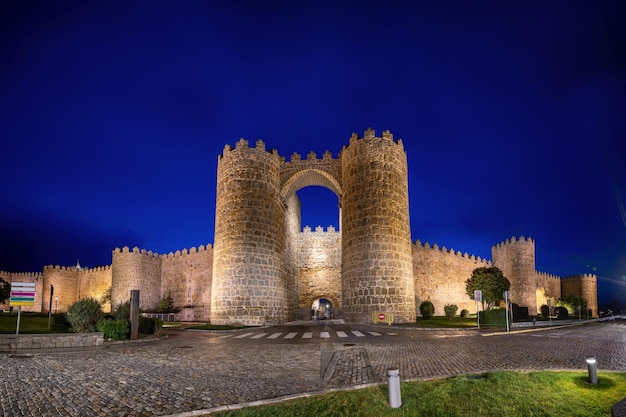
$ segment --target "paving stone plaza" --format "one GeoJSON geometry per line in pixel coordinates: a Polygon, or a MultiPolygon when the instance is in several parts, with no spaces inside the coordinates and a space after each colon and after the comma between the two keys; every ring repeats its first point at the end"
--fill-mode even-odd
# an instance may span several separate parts
{"type": "Polygon", "coordinates": [[[3,416],[184,416],[207,414],[218,407],[373,383],[385,383],[387,368],[398,366],[402,380],[442,377],[495,370],[586,370],[585,355],[596,355],[600,372],[607,370],[626,371],[626,321],[616,321],[506,333],[495,333],[473,330],[409,330],[385,326],[314,323],[247,329],[231,332],[214,332],[167,330],[167,337],[156,340],[117,344],[107,343],[104,347],[69,351],[37,351],[0,354],[0,403],[3,416]]]}

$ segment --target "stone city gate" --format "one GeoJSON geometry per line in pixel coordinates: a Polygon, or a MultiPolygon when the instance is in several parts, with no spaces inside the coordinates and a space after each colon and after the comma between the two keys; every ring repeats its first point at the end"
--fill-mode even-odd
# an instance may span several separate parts
{"type": "Polygon", "coordinates": [[[279,324],[296,319],[299,306],[298,258],[298,239],[301,234],[300,203],[295,191],[307,186],[316,185],[328,188],[338,196],[340,211],[341,249],[341,306],[344,318],[349,321],[369,321],[372,312],[385,312],[393,314],[399,322],[414,322],[416,316],[408,202],[408,184],[406,154],[401,140],[395,141],[388,131],[377,137],[369,128],[361,139],[354,133],[335,160],[328,150],[320,160],[311,152],[304,161],[295,153],[288,162],[276,150],[268,151],[260,139],[253,148],[242,138],[234,149],[227,145],[218,161],[214,254],[211,305],[211,322],[215,324],[279,324]]]}

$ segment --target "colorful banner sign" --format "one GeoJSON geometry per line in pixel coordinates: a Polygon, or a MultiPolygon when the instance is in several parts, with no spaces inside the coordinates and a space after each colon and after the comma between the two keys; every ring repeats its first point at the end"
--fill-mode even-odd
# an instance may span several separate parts
{"type": "Polygon", "coordinates": [[[32,282],[14,282],[11,284],[10,297],[10,306],[34,306],[35,302],[36,283],[32,282]]]}

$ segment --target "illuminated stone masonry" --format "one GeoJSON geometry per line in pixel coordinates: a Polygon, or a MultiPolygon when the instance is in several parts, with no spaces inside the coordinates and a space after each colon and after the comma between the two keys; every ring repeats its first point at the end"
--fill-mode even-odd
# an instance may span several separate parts
{"type": "Polygon", "coordinates": [[[141,290],[141,309],[155,311],[161,298],[171,296],[182,320],[210,321],[214,324],[241,324],[254,325],[277,324],[310,317],[311,305],[320,298],[331,301],[335,315],[351,322],[369,322],[373,312],[392,313],[397,322],[415,322],[420,302],[430,300],[435,306],[436,314],[443,314],[444,304],[456,304],[461,309],[475,310],[475,303],[465,294],[465,282],[476,267],[497,266],[511,282],[512,302],[528,307],[530,315],[537,314],[540,306],[570,294],[585,298],[594,316],[598,315],[596,275],[586,275],[564,278],[535,271],[535,241],[530,238],[513,238],[492,246],[492,261],[447,248],[411,240],[408,195],[407,159],[402,141],[386,131],[379,137],[369,128],[361,139],[354,133],[336,158],[327,150],[319,160],[313,151],[304,159],[298,154],[292,154],[289,162],[275,150],[268,151],[260,139],[252,148],[246,140],[240,139],[233,148],[227,144],[218,159],[214,243],[165,255],[128,247],[112,250],[112,265],[96,268],[45,266],[42,273],[0,273],[4,280],[37,282],[36,306],[31,311],[48,311],[50,283],[55,287],[53,310],[64,311],[76,300],[90,296],[100,298],[110,292],[113,306],[129,299],[130,290],[141,290]],[[322,186],[336,193],[339,204],[340,230],[302,227],[300,202],[295,192],[306,186],[322,186]]]}

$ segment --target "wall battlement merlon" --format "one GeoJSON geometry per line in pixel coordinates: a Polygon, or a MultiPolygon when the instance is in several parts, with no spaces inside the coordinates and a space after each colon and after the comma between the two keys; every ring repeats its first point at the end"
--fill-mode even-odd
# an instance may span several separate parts
{"type": "Polygon", "coordinates": [[[201,245],[197,247],[186,248],[165,254],[161,254],[144,249],[139,249],[138,247],[134,247],[131,252],[128,246],[124,246],[121,250],[119,247],[114,249],[112,253],[132,253],[146,256],[152,258],[170,258],[180,256],[191,255],[212,250],[212,246],[209,242],[205,245],[201,245]]]}
{"type": "Polygon", "coordinates": [[[500,248],[506,245],[518,243],[534,243],[534,239],[530,237],[525,238],[523,235],[518,238],[514,236],[509,239],[508,239],[493,246],[493,248],[500,248]]]}
{"type": "Polygon", "coordinates": [[[474,260],[478,262],[482,262],[488,265],[492,264],[491,260],[484,258],[479,257],[481,256],[469,255],[467,252],[461,253],[461,251],[456,251],[452,248],[448,249],[444,246],[440,247],[436,244],[431,245],[428,241],[422,244],[420,240],[416,240],[414,243],[414,246],[444,253],[462,258],[474,260]]]}
{"type": "Polygon", "coordinates": [[[557,275],[539,271],[535,271],[537,276],[541,278],[550,279],[559,280],[563,279],[561,277],[557,275]]]}
{"type": "MultiPolygon", "coordinates": [[[[359,137],[357,133],[352,133],[352,134],[349,140],[349,146],[355,142],[362,139],[376,139],[376,132],[372,128],[368,128],[364,133],[363,138],[359,137]]],[[[384,130],[379,138],[384,140],[388,140],[395,143],[400,146],[403,151],[404,147],[402,139],[394,140],[393,134],[388,130],[384,130]]],[[[346,149],[345,145],[342,150],[342,151],[346,149]]]]}
{"type": "Polygon", "coordinates": [[[41,272],[14,272],[0,271],[0,277],[11,277],[11,279],[17,278],[20,279],[31,279],[38,280],[43,277],[43,273],[41,272]]]}
{"type": "Polygon", "coordinates": [[[577,279],[586,280],[590,280],[597,279],[597,275],[595,274],[590,273],[586,273],[584,274],[572,275],[570,276],[562,277],[562,280],[573,280],[577,279]]]}
{"type": "Polygon", "coordinates": [[[174,258],[188,255],[192,255],[200,253],[206,252],[212,249],[212,245],[208,242],[207,245],[200,245],[197,249],[196,247],[192,247],[188,249],[186,248],[165,254],[160,255],[161,258],[174,258]]]}
{"type": "Polygon", "coordinates": [[[224,147],[222,154],[219,154],[218,161],[233,152],[240,151],[261,152],[273,155],[280,160],[281,157],[276,149],[273,149],[269,151],[266,148],[266,144],[262,139],[258,139],[254,147],[249,145],[249,141],[241,137],[236,143],[234,149],[231,145],[227,144],[224,147]]]}
{"type": "Polygon", "coordinates": [[[336,230],[334,226],[330,225],[325,229],[324,227],[318,225],[314,230],[309,226],[308,225],[303,228],[302,233],[311,234],[329,234],[333,233],[336,234],[341,233],[337,230],[336,230]]]}

